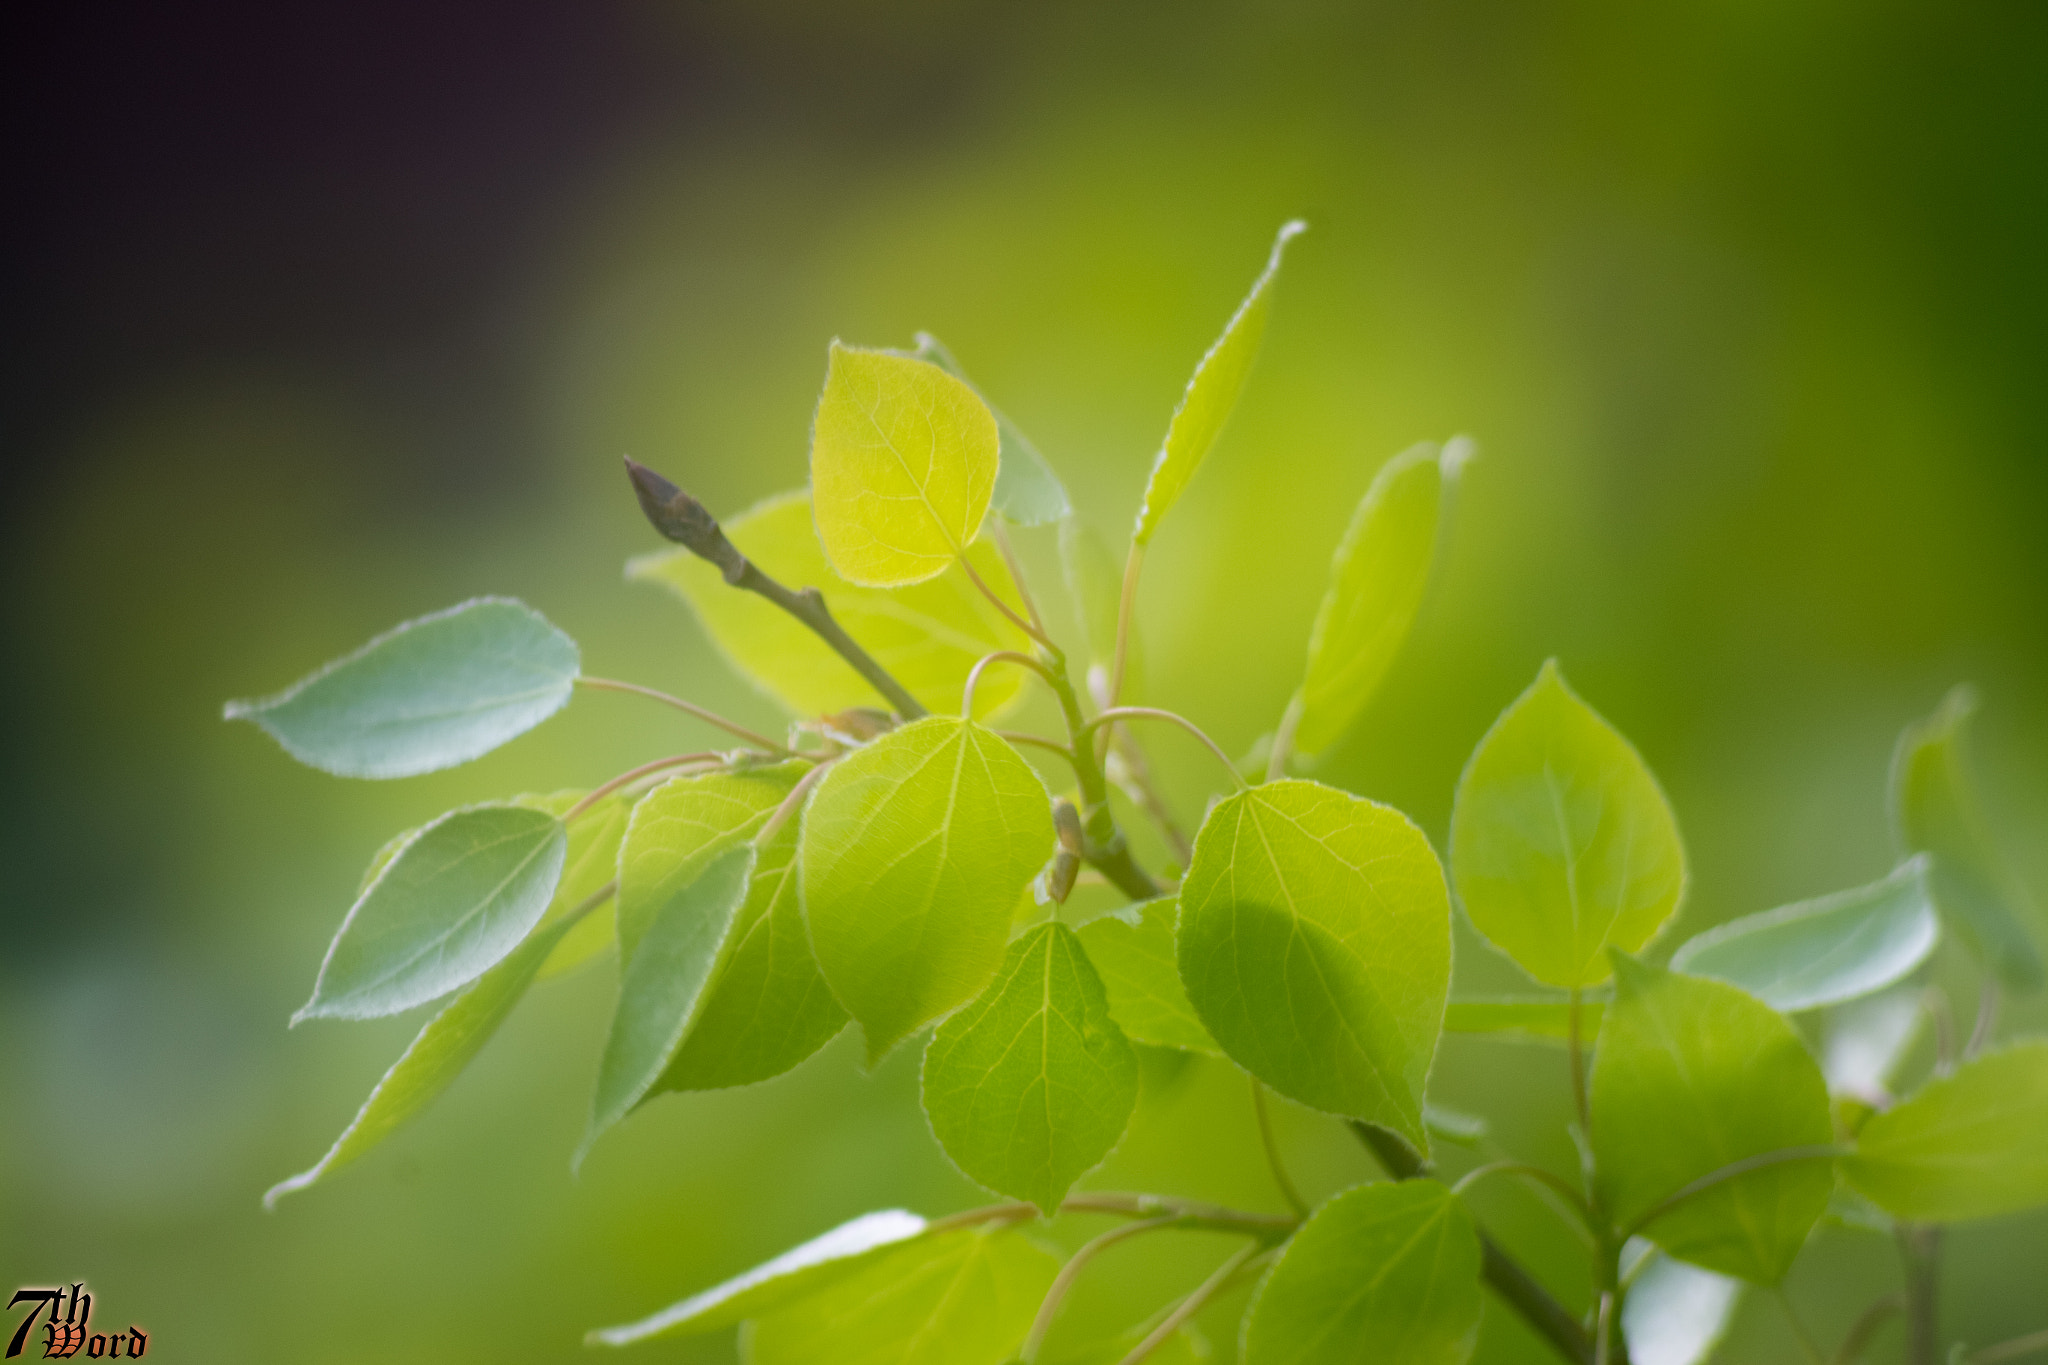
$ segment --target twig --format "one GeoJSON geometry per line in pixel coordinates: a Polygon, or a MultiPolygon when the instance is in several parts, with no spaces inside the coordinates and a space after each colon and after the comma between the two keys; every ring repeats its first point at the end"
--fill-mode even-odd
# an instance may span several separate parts
{"type": "Polygon", "coordinates": [[[973,719],[973,699],[979,680],[986,668],[995,663],[1014,663],[1032,670],[1051,683],[1052,677],[1046,666],[1036,659],[1020,652],[1007,650],[993,652],[978,659],[970,670],[964,685],[960,715],[965,719],[973,719]]]}
{"type": "Polygon", "coordinates": [[[1073,751],[1053,739],[1022,732],[999,730],[994,733],[1014,745],[1023,745],[1036,747],[1050,751],[1068,760],[1071,765],[1074,761],[1073,751]]]}
{"type": "Polygon", "coordinates": [[[1876,1331],[1890,1318],[1904,1311],[1904,1297],[1894,1291],[1884,1295],[1870,1304],[1851,1326],[1833,1357],[1834,1365],[1853,1365],[1868,1346],[1876,1331]]]}
{"type": "Polygon", "coordinates": [[[1039,638],[1048,639],[1049,635],[1042,615],[1030,590],[1028,581],[1017,558],[1002,520],[999,516],[991,518],[992,536],[1039,638]]]}
{"type": "Polygon", "coordinates": [[[1803,1353],[1811,1365],[1826,1365],[1818,1345],[1799,1316],[1784,1286],[1780,1283],[1772,1287],[1773,1295],[1777,1301],[1803,1353]]]}
{"type": "MultiPolygon", "coordinates": [[[[1144,1219],[1172,1216],[1182,1225],[1192,1229],[1244,1233],[1259,1237],[1270,1243],[1283,1239],[1299,1225],[1295,1218],[1256,1213],[1175,1197],[1127,1192],[1089,1192],[1068,1197],[1059,1207],[1060,1213],[1090,1213],[1144,1219]]],[[[1019,1201],[978,1207],[930,1221],[925,1230],[927,1235],[964,1226],[1029,1220],[1038,1217],[1042,1211],[1033,1203],[1019,1201]]]]}
{"type": "Polygon", "coordinates": [[[1135,735],[1126,726],[1112,726],[1110,730],[1111,742],[1104,768],[1110,777],[1146,814],[1165,837],[1182,867],[1188,866],[1192,856],[1192,844],[1175,820],[1159,792],[1145,751],[1135,735]]]}
{"type": "Polygon", "coordinates": [[[1227,770],[1240,790],[1248,789],[1249,785],[1228,755],[1216,742],[1191,721],[1177,713],[1159,708],[1131,706],[1106,708],[1080,728],[1082,734],[1113,722],[1136,718],[1161,719],[1177,724],[1200,740],[1227,770]]]}
{"type": "Polygon", "coordinates": [[[1292,755],[1296,731],[1305,708],[1305,693],[1298,690],[1290,700],[1276,729],[1269,753],[1265,780],[1270,782],[1286,777],[1288,764],[1292,755]]]}
{"type": "Polygon", "coordinates": [[[1538,1180],[1563,1196],[1571,1210],[1588,1230],[1594,1229],[1595,1219],[1583,1195],[1566,1180],[1547,1169],[1528,1163],[1510,1160],[1502,1160],[1481,1165],[1468,1172],[1452,1184],[1452,1193],[1462,1195],[1480,1180],[1495,1174],[1512,1174],[1538,1180]]]}
{"type": "Polygon", "coordinates": [[[2000,1002],[1999,991],[1996,979],[1987,975],[1981,984],[1978,1012],[1969,1038],[1964,1048],[1963,1055],[1964,1060],[1974,1057],[1989,1040],[1995,1024],[2000,1002]]]}
{"type": "Polygon", "coordinates": [[[1244,1247],[1230,1257],[1195,1290],[1191,1293],[1136,1347],[1121,1359],[1118,1365],[1136,1365],[1154,1352],[1169,1339],[1178,1328],[1227,1287],[1241,1267],[1260,1251],[1253,1245],[1244,1247]]]}
{"type": "Polygon", "coordinates": [[[647,697],[680,710],[742,739],[777,757],[788,757],[793,755],[787,747],[752,730],[695,704],[658,690],[637,684],[610,679],[581,676],[575,680],[577,685],[594,689],[634,694],[647,697]]]}
{"type": "Polygon", "coordinates": [[[770,815],[755,836],[753,842],[757,848],[765,848],[780,831],[825,773],[838,760],[828,759],[819,763],[803,775],[770,815]]]}
{"type": "Polygon", "coordinates": [[[1120,698],[1122,685],[1125,677],[1130,633],[1137,587],[1145,548],[1134,539],[1130,547],[1121,587],[1111,677],[1105,706],[1114,707],[1120,698]]]}
{"type": "Polygon", "coordinates": [[[1139,1235],[1173,1226],[1177,1220],[1173,1215],[1116,1226],[1094,1238],[1077,1249],[1061,1269],[1043,1299],[1018,1356],[1023,1365],[1033,1365],[1064,1300],[1081,1273],[1095,1257],[1117,1243],[1139,1235]]]}
{"type": "Polygon", "coordinates": [[[1310,1209],[1285,1169],[1271,1124],[1269,1109],[1264,1086],[1257,1077],[1249,1076],[1253,1103],[1263,1147],[1275,1182],[1285,1200],[1299,1217],[1306,1217],[1310,1209]]]}
{"type": "Polygon", "coordinates": [[[1042,628],[1021,616],[1002,599],[986,582],[974,568],[963,551],[956,559],[971,581],[1010,623],[1051,653],[1059,654],[1058,646],[1042,628]]]}
{"type": "Polygon", "coordinates": [[[1847,1149],[1831,1145],[1814,1145],[1780,1149],[1741,1159],[1718,1168],[1688,1183],[1641,1214],[1619,1231],[1617,1240],[1623,1242],[1687,1201],[1728,1181],[1761,1169],[1795,1162],[1838,1158],[1847,1154],[1847,1149]]]}
{"type": "Polygon", "coordinates": [[[1934,1224],[1900,1224],[1896,1232],[1904,1268],[1908,1343],[1906,1355],[1907,1365],[1940,1365],[1941,1355],[1938,1316],[1938,1264],[1941,1229],[1934,1224]]]}
{"type": "Polygon", "coordinates": [[[1971,1352],[1967,1358],[1971,1365],[1989,1365],[2039,1352],[2048,1351],[2048,1328],[1971,1352]]]}
{"type": "Polygon", "coordinates": [[[648,774],[696,763],[722,761],[723,756],[715,752],[704,751],[659,759],[636,767],[611,779],[589,792],[561,817],[565,824],[573,821],[603,799],[619,789],[648,774]]]}

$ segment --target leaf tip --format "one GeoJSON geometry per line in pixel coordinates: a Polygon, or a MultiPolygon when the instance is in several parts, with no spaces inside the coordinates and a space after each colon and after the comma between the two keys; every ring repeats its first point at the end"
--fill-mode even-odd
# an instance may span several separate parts
{"type": "Polygon", "coordinates": [[[1465,468],[1478,459],[1480,451],[1478,444],[1472,437],[1461,433],[1453,436],[1442,447],[1438,461],[1441,477],[1447,482],[1458,480],[1465,468]]]}

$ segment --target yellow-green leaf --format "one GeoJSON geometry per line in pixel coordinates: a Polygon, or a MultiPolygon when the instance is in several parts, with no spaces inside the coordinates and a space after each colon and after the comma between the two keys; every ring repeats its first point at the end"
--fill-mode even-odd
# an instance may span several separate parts
{"type": "Polygon", "coordinates": [[[1222,1057],[1222,1051],[1203,1026],[1180,979],[1176,956],[1177,899],[1168,897],[1121,908],[1082,925],[1078,934],[1108,993],[1110,1013],[1126,1034],[1135,1042],[1222,1057]]]}
{"type": "MultiPolygon", "coordinates": [[[[992,495],[993,508],[1011,522],[1021,526],[1036,526],[1056,521],[1070,512],[1071,504],[1062,482],[1034,445],[1002,411],[988,404],[999,433],[1000,465],[992,495]]],[[[916,358],[930,360],[958,379],[974,387],[954,357],[938,339],[928,333],[918,333],[916,358]]]]}
{"type": "Polygon", "coordinates": [[[1949,1221],[1991,1216],[2048,1204],[2048,1039],[2028,1039],[1968,1061],[1949,1076],[1933,1080],[1908,1099],[1869,1119],[1858,1134],[1857,1151],[1843,1163],[1846,1176],[1859,1191],[1898,1217],[1927,1221],[1949,1221]]]}
{"type": "MultiPolygon", "coordinates": [[[[633,804],[617,794],[603,799],[568,825],[567,850],[561,879],[542,921],[543,925],[571,911],[616,879],[619,852],[633,804]]],[[[538,973],[543,980],[574,970],[611,946],[616,933],[614,899],[585,915],[566,935],[538,973]]],[[[545,811],[561,819],[582,800],[586,793],[572,790],[540,795],[527,794],[513,798],[511,804],[545,811]]]]}

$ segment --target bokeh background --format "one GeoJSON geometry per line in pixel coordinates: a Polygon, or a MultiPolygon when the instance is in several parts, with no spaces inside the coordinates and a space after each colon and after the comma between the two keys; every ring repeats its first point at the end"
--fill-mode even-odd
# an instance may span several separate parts
{"type": "MultiPolygon", "coordinates": [[[[828,338],[892,345],[933,329],[1054,460],[1096,526],[1120,538],[1180,387],[1290,215],[1307,217],[1245,404],[1152,553],[1142,604],[1152,700],[1193,713],[1234,751],[1270,727],[1293,685],[1329,550],[1378,463],[1417,439],[1479,438],[1443,580],[1391,684],[1322,775],[1409,810],[1440,842],[1462,757],[1548,654],[1645,751],[1686,827],[1696,877],[1678,932],[1875,876],[1891,864],[1882,785],[1893,736],[1960,678],[1983,689],[1977,764],[2004,848],[2048,901],[2048,12],[2031,5],[1463,0],[1448,4],[832,4],[801,0],[287,6],[203,3],[18,8],[9,53],[0,645],[0,1287],[89,1279],[102,1325],[142,1324],[171,1362],[515,1362],[579,1359],[584,1328],[638,1315],[867,1208],[975,1203],[916,1110],[914,1054],[863,1077],[846,1039],[772,1086],[659,1101],[569,1173],[614,984],[608,965],[542,988],[443,1103],[342,1179],[263,1214],[260,1191],[322,1152],[417,1021],[285,1030],[370,853],[391,833],[469,799],[592,782],[701,737],[689,721],[601,695],[470,769],[386,785],[323,778],[218,715],[223,698],[270,691],[392,623],[485,591],[520,595],[579,637],[592,671],[641,679],[771,727],[774,710],[721,666],[681,605],[620,579],[623,560],[654,545],[619,474],[630,452],[728,512],[799,482],[828,338]]],[[[1273,1207],[1239,1081],[1217,1069],[1156,1067],[1134,1132],[1097,1180],[1273,1207]]],[[[1943,1295],[1950,1334],[1982,1344],[2040,1326],[2048,1290],[2048,1216],[1957,1231],[1943,1295]]],[[[1436,1074],[1442,1099],[1497,1114],[1503,1143],[1569,1170],[1562,1054],[1453,1041],[1436,1074]]],[[[1886,1245],[1830,1231],[1792,1276],[1792,1294],[1829,1339],[1896,1271],[1886,1245]]],[[[1194,1237],[1110,1262],[1074,1321],[1114,1326],[1188,1285],[1219,1251],[1194,1237]]],[[[1570,1244],[1539,1205],[1501,1186],[1485,1215],[1563,1296],[1585,1292],[1570,1244]]],[[[1327,1122],[1287,1110],[1280,1127],[1305,1183],[1328,1192],[1372,1170],[1327,1122]]],[[[1753,1295],[1723,1359],[1795,1359],[1775,1305],[1753,1295]]],[[[1213,773],[1167,734],[1152,746],[1184,816],[1196,819],[1213,773]]],[[[1517,1324],[1490,1312],[1482,1360],[1544,1360],[1517,1324]]],[[[647,1360],[730,1361],[720,1337],[644,1349],[647,1360]]],[[[1498,987],[1507,970],[1466,937],[1460,979],[1498,987]]]]}

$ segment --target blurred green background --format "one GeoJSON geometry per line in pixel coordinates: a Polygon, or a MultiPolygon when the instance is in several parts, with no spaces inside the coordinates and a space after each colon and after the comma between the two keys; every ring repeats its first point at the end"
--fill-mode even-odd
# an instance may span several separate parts
{"type": "MultiPolygon", "coordinates": [[[[344,1178],[263,1214],[261,1190],[320,1154],[417,1023],[286,1028],[371,852],[390,834],[467,800],[592,782],[707,736],[683,718],[603,695],[470,769],[387,785],[327,779],[217,716],[224,698],[270,691],[395,622],[485,591],[522,596],[580,639],[590,671],[654,683],[768,728],[776,713],[720,664],[680,604],[620,580],[623,560],[654,545],[619,472],[622,452],[659,467],[723,513],[799,483],[827,339],[897,345],[930,328],[1053,459],[1096,527],[1120,539],[1179,388],[1291,215],[1307,217],[1246,402],[1151,553],[1141,606],[1151,701],[1191,713],[1235,752],[1272,725],[1293,686],[1330,548],[1379,462],[1417,439],[1478,438],[1443,579],[1387,689],[1321,775],[1410,811],[1440,844],[1463,757],[1547,654],[1643,749],[1687,830],[1695,887],[1675,933],[1879,875],[1891,862],[1882,786],[1892,738],[1960,678],[1984,691],[1976,756],[2001,842],[2048,903],[2048,12],[2029,4],[1463,2],[1441,5],[610,3],[386,3],[336,10],[211,3],[10,19],[18,247],[7,258],[0,839],[0,1286],[90,1280],[100,1326],[144,1325],[166,1361],[552,1361],[578,1358],[584,1328],[639,1315],[863,1210],[979,1203],[928,1135],[908,1050],[865,1078],[846,1039],[771,1086],[660,1100],[569,1173],[614,985],[608,964],[539,990],[446,1100],[344,1178]]],[[[1131,1136],[1095,1182],[1274,1207],[1240,1080],[1216,1067],[1158,1068],[1131,1136]]],[[[2048,1301],[2048,1215],[1955,1232],[1943,1295],[1949,1334],[1982,1344],[2042,1326],[2048,1301]]],[[[1437,1065],[1439,1098],[1493,1113],[1509,1147],[1569,1170],[1562,1054],[1452,1040],[1437,1065]]],[[[1828,1339],[1897,1272],[1887,1245],[1824,1231],[1790,1285],[1828,1339]]],[[[1192,1237],[1107,1262],[1072,1324],[1121,1325],[1190,1283],[1219,1250],[1192,1237]]],[[[1485,1217],[1564,1296],[1585,1292],[1572,1244],[1536,1202],[1497,1186],[1485,1217]]],[[[1328,1122],[1287,1110],[1281,1135],[1318,1194],[1368,1176],[1370,1162],[1328,1122]]],[[[1776,1307],[1752,1295],[1723,1360],[1796,1359],[1776,1307]]],[[[1200,818],[1208,760],[1165,733],[1151,747],[1184,817],[1200,818]]],[[[1489,1311],[1482,1360],[1545,1359],[1517,1324],[1489,1311]]],[[[1499,988],[1510,971],[1465,935],[1460,981],[1499,988]]],[[[718,1337],[642,1349],[647,1360],[730,1361],[718,1337]]],[[[1049,535],[1024,546],[1049,581],[1049,535]]]]}

